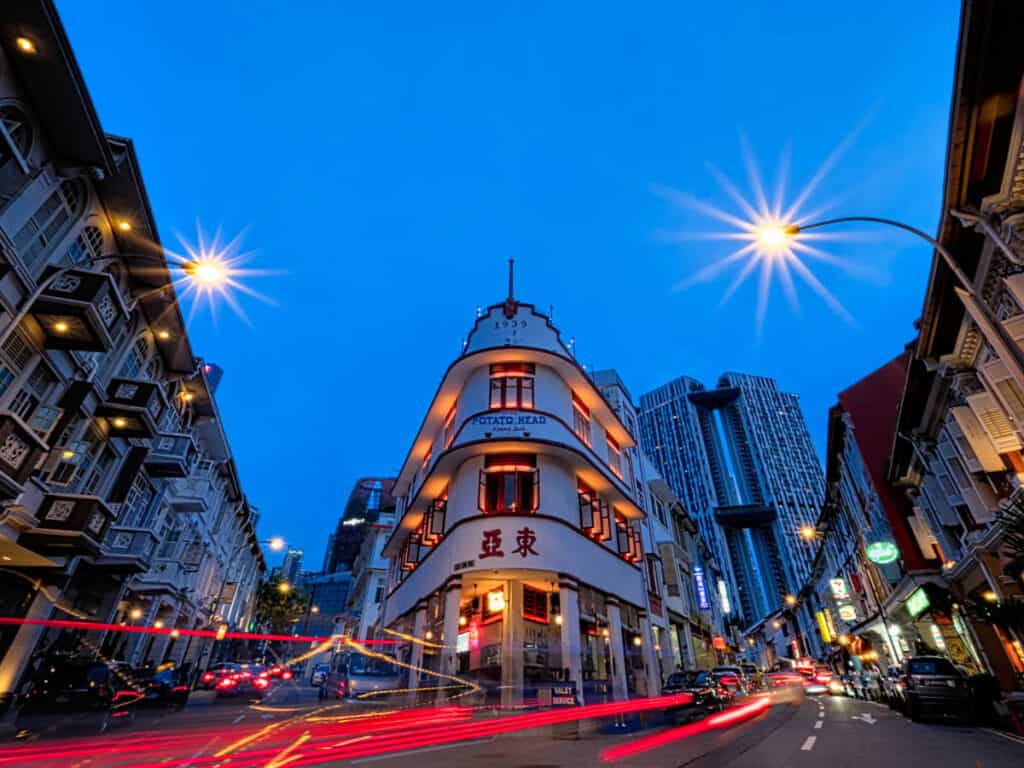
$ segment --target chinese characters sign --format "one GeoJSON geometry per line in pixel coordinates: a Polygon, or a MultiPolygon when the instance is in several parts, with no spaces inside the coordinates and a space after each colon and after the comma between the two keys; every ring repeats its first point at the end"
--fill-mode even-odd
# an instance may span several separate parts
{"type": "MultiPolygon", "coordinates": [[[[481,549],[478,559],[495,558],[505,558],[505,553],[503,547],[502,529],[491,529],[482,531],[481,549]]],[[[525,558],[529,555],[535,556],[539,554],[535,547],[537,543],[537,535],[530,527],[524,527],[516,531],[515,541],[516,547],[510,550],[510,554],[525,558]]]]}
{"type": "Polygon", "coordinates": [[[711,607],[703,569],[701,565],[693,565],[693,576],[698,603],[700,609],[707,610],[711,607]]]}

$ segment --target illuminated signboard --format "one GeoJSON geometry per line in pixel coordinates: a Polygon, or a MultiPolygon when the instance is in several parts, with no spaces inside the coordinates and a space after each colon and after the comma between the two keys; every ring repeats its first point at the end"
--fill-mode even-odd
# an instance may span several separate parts
{"type": "Polygon", "coordinates": [[[824,613],[821,611],[817,611],[815,615],[817,620],[819,631],[823,641],[826,643],[831,643],[832,637],[824,613]]]}
{"type": "Polygon", "coordinates": [[[833,598],[838,602],[849,598],[849,594],[845,580],[842,578],[832,578],[829,582],[833,598]]]}
{"type": "Polygon", "coordinates": [[[721,607],[723,614],[729,614],[731,611],[731,605],[728,596],[727,587],[725,583],[722,579],[718,579],[717,584],[721,607]]]}
{"type": "Polygon", "coordinates": [[[906,603],[906,609],[911,617],[916,617],[929,607],[930,603],[928,596],[923,588],[919,588],[911,594],[906,603]]]}
{"type": "Polygon", "coordinates": [[[881,565],[891,563],[898,559],[899,555],[899,550],[892,542],[886,541],[880,541],[868,545],[866,549],[866,555],[871,562],[881,565]]]}
{"type": "Polygon", "coordinates": [[[703,569],[700,565],[693,566],[693,576],[698,602],[699,609],[708,610],[711,606],[703,569]]]}
{"type": "Polygon", "coordinates": [[[717,650],[726,650],[727,646],[726,642],[724,637],[715,635],[713,638],[713,647],[717,650]]]}
{"type": "Polygon", "coordinates": [[[847,622],[852,622],[857,620],[857,615],[855,607],[852,605],[845,605],[839,606],[838,611],[840,619],[847,622]]]}
{"type": "Polygon", "coordinates": [[[470,633],[468,630],[463,632],[458,633],[457,637],[456,648],[456,653],[465,653],[470,651],[470,633]]]}

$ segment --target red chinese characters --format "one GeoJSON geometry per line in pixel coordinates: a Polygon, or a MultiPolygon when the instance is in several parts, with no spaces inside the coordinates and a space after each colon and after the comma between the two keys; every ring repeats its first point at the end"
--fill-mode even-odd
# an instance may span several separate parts
{"type": "MultiPolygon", "coordinates": [[[[478,559],[495,558],[502,558],[506,555],[503,550],[502,533],[501,529],[490,529],[482,532],[481,550],[478,559]]],[[[535,556],[539,554],[534,546],[537,542],[537,535],[530,527],[523,527],[516,532],[516,548],[511,550],[511,554],[517,554],[524,558],[531,554],[535,556]]]]}
{"type": "Polygon", "coordinates": [[[504,553],[501,548],[502,546],[502,533],[500,529],[484,530],[479,557],[481,559],[496,557],[504,557],[504,553]]]}

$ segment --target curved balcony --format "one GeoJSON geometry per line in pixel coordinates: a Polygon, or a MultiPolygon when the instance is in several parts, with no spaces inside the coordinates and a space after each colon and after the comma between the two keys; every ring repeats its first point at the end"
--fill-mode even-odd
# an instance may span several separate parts
{"type": "MultiPolygon", "coordinates": [[[[404,536],[417,528],[430,503],[440,495],[449,484],[457,468],[469,458],[495,453],[534,453],[555,457],[566,463],[587,486],[617,507],[629,518],[640,518],[644,513],[624,481],[613,474],[603,459],[581,440],[566,422],[554,414],[535,410],[502,410],[481,412],[467,416],[455,433],[449,448],[438,456],[428,468],[386,547],[386,553],[395,554],[404,536]]],[[[575,507],[575,497],[566,503],[575,507]]]]}
{"type": "Polygon", "coordinates": [[[169,478],[182,478],[188,475],[197,455],[195,443],[191,435],[185,434],[161,433],[156,436],[145,459],[145,466],[151,476],[169,478]]]}
{"type": "Polygon", "coordinates": [[[533,571],[542,581],[550,574],[566,574],[593,588],[616,595],[637,606],[644,605],[644,585],[639,567],[627,561],[613,551],[588,538],[578,529],[561,519],[539,515],[497,515],[464,519],[452,526],[439,543],[418,559],[417,565],[388,596],[384,623],[388,624],[414,607],[422,597],[436,590],[455,572],[466,575],[485,570],[488,578],[523,578],[523,571],[533,571]]]}

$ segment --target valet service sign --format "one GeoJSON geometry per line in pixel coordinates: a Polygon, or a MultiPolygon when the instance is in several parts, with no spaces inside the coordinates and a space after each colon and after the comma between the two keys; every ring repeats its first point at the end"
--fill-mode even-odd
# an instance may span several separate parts
{"type": "Polygon", "coordinates": [[[508,433],[528,431],[531,427],[546,424],[546,416],[532,413],[517,412],[510,414],[484,414],[473,417],[471,421],[472,425],[481,427],[491,433],[508,433]]]}

